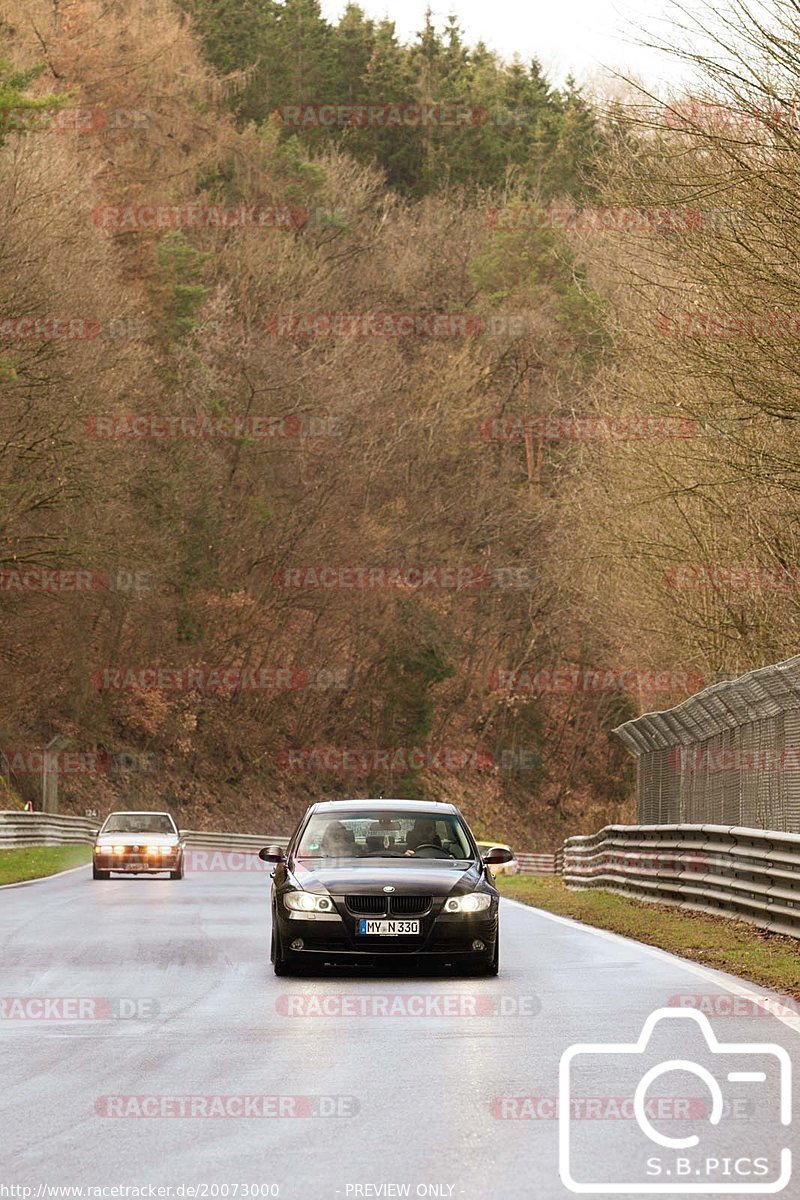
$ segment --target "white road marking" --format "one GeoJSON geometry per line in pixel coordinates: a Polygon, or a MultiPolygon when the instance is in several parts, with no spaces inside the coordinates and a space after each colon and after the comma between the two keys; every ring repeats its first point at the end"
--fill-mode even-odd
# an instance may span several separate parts
{"type": "Polygon", "coordinates": [[[759,995],[722,974],[674,954],[637,941],[624,935],[598,928],[570,918],[551,913],[503,896],[503,901],[549,920],[616,942],[623,942],[642,953],[680,967],[688,972],[716,985],[732,994],[748,1000],[762,1008],[766,1012],[795,1032],[800,1034],[800,1014],[775,1012],[776,999],[779,1003],[782,998],[774,994],[770,996],[759,995]]]}
{"type": "Polygon", "coordinates": [[[8,884],[0,885],[0,890],[25,886],[46,881],[55,878],[80,871],[91,867],[91,862],[88,862],[78,867],[56,872],[43,876],[8,884]]]}

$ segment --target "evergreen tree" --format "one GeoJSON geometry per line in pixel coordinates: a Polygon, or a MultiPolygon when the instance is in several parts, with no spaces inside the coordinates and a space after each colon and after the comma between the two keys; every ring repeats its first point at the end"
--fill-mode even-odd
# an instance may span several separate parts
{"type": "Polygon", "coordinates": [[[288,118],[282,136],[299,138],[308,150],[333,141],[361,161],[379,163],[391,188],[415,198],[452,186],[482,190],[512,187],[515,193],[547,200],[560,194],[578,198],[591,193],[591,181],[604,141],[594,111],[571,79],[562,92],[550,86],[538,61],[505,63],[481,43],[470,49],[452,15],[440,34],[428,9],[424,25],[411,45],[400,45],[392,21],[372,22],[356,4],[349,3],[336,26],[324,20],[318,0],[181,0],[196,19],[211,62],[222,71],[248,70],[250,80],[231,100],[239,119],[264,123],[283,105],[357,104],[461,106],[462,114],[474,114],[458,123],[365,126],[343,122],[321,128],[314,119],[299,128],[288,118]]]}
{"type": "Polygon", "coordinates": [[[51,94],[38,97],[31,97],[26,94],[28,88],[42,73],[44,68],[40,66],[22,71],[16,70],[9,61],[0,58],[0,146],[11,133],[22,133],[38,127],[37,114],[44,114],[56,111],[67,103],[68,96],[51,94]]]}
{"type": "Polygon", "coordinates": [[[266,66],[267,48],[273,40],[277,5],[271,0],[180,0],[185,10],[190,13],[197,29],[203,39],[206,55],[213,66],[225,75],[244,70],[248,72],[248,82],[231,95],[231,105],[241,120],[264,120],[267,79],[266,66]]]}

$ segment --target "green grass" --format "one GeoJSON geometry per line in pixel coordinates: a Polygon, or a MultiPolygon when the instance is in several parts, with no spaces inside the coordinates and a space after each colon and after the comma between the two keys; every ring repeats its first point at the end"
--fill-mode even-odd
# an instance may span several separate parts
{"type": "Polygon", "coordinates": [[[700,914],[691,914],[662,905],[639,902],[616,894],[593,889],[570,892],[559,877],[499,876],[496,883],[502,894],[512,899],[607,930],[617,933],[759,984],[786,996],[800,997],[800,940],[764,931],[739,921],[700,914]]]}
{"type": "Polygon", "coordinates": [[[87,845],[69,845],[55,847],[41,846],[0,850],[0,885],[39,878],[72,868],[91,861],[91,847],[87,845]]]}

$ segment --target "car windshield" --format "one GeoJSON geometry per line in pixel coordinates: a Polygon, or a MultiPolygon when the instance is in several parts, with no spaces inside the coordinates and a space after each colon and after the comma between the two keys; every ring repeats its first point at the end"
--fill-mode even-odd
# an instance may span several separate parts
{"type": "Polygon", "coordinates": [[[297,857],[320,858],[391,858],[406,857],[418,860],[472,860],[473,854],[463,823],[456,815],[433,812],[404,812],[377,809],[368,811],[333,813],[318,813],[312,816],[302,836],[297,852],[297,857]]]}
{"type": "Polygon", "coordinates": [[[105,833],[137,833],[160,834],[175,834],[175,828],[170,818],[164,814],[126,814],[112,814],[105,823],[100,832],[105,833]]]}

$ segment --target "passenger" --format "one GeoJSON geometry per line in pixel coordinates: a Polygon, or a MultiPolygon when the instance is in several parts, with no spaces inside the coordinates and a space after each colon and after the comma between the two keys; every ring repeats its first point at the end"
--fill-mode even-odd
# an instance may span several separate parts
{"type": "Polygon", "coordinates": [[[324,853],[331,857],[351,857],[356,855],[356,846],[354,834],[338,820],[329,823],[322,840],[322,848],[324,853]]]}

